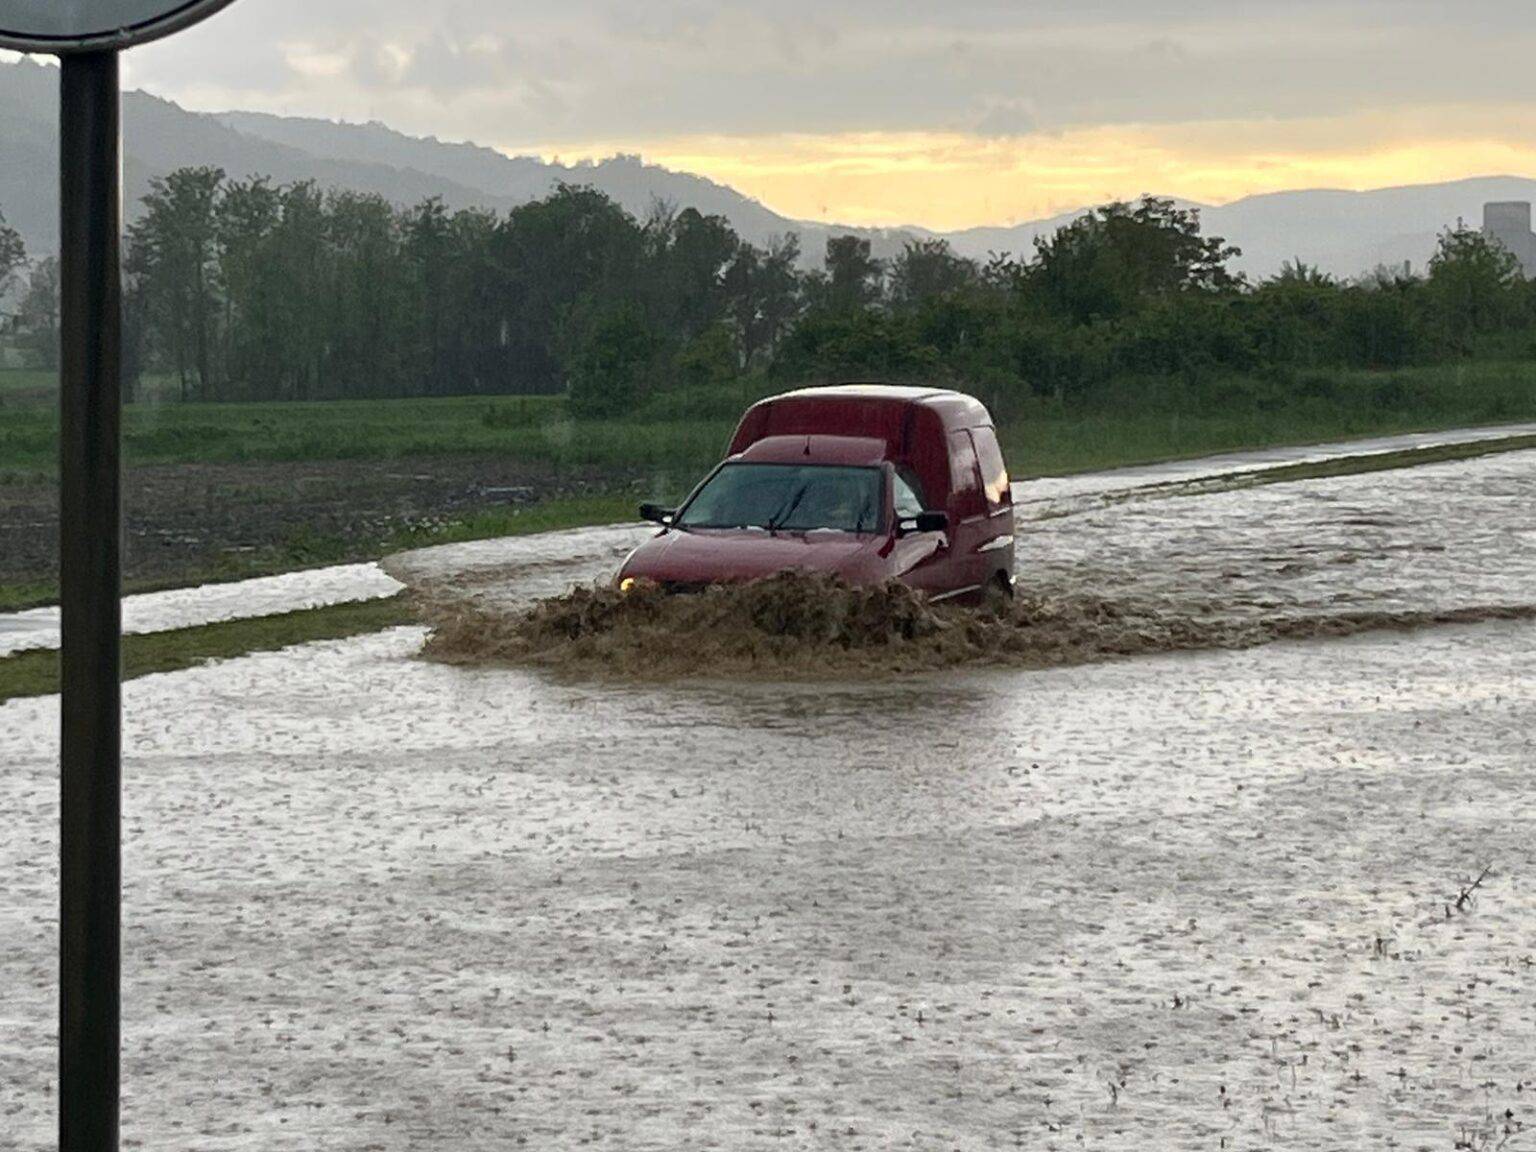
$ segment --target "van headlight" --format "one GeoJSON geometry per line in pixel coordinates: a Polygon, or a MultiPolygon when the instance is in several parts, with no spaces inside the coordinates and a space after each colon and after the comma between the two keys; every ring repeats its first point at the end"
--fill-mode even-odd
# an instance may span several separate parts
{"type": "Polygon", "coordinates": [[[636,583],[635,577],[624,577],[619,581],[618,588],[621,593],[627,593],[631,591],[636,583]]]}

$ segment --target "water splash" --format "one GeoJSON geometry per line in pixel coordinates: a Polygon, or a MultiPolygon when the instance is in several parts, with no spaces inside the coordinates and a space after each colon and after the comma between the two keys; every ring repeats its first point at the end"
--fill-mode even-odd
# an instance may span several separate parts
{"type": "Polygon", "coordinates": [[[899,674],[964,666],[1051,667],[1186,650],[1247,648],[1277,640],[1337,637],[1377,629],[1407,629],[1441,624],[1536,618],[1536,605],[1512,604],[1429,610],[1346,610],[1300,615],[1233,614],[1218,603],[1164,605],[1148,600],[1114,599],[1075,592],[1026,592],[1001,612],[931,602],[900,583],[855,589],[823,575],[785,573],[754,583],[713,587],[696,595],[671,595],[644,583],[625,593],[596,584],[523,607],[503,607],[427,588],[417,590],[416,603],[431,632],[423,654],[443,663],[531,665],[579,675],[654,680],[709,676],[813,678],[899,674]]]}

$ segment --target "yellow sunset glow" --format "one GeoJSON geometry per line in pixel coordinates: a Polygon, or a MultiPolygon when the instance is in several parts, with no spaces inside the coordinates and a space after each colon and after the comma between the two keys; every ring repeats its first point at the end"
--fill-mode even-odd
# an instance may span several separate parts
{"type": "Polygon", "coordinates": [[[991,138],[959,133],[877,133],[684,138],[537,147],[533,151],[568,162],[632,151],[669,168],[703,174],[758,199],[786,216],[868,226],[920,225],[942,230],[1036,219],[1090,204],[1152,192],[1218,205],[1255,193],[1314,187],[1357,189],[1448,180],[1480,175],[1536,173],[1536,112],[1520,108],[1498,111],[1447,108],[1402,118],[1379,114],[1321,120],[1218,121],[1195,124],[1105,126],[1052,134],[991,138]]]}

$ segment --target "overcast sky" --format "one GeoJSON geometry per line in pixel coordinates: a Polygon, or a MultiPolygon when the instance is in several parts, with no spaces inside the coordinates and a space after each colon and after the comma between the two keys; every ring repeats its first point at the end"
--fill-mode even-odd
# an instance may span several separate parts
{"type": "Polygon", "coordinates": [[[1524,0],[1180,0],[938,0],[925,4],[853,0],[562,0],[241,0],[194,32],[133,54],[129,82],[200,109],[249,108],[350,120],[379,119],[405,131],[570,159],[625,150],[728,182],[795,216],[950,227],[1032,218],[1109,196],[1156,191],[1221,202],[1252,191],[1318,185],[1361,187],[1499,172],[1536,175],[1536,6],[1524,0]]]}

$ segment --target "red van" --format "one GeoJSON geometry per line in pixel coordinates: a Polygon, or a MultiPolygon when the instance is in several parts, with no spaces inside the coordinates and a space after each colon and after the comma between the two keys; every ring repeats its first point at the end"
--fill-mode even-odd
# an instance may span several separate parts
{"type": "Polygon", "coordinates": [[[730,444],[727,456],[676,510],[642,504],[641,517],[661,524],[662,531],[633,551],[615,577],[622,589],[643,578],[676,591],[694,591],[712,583],[753,580],[787,570],[829,572],[854,585],[898,579],[934,598],[1005,599],[1013,592],[1014,522],[1009,477],[990,416],[980,401],[955,391],[870,384],[849,384],[800,390],[760,401],[745,413],[730,444]]]}

